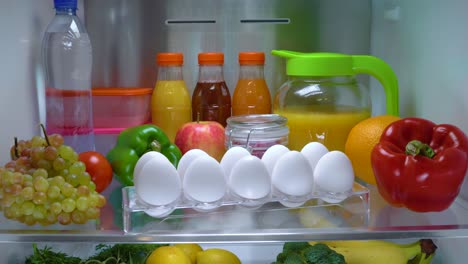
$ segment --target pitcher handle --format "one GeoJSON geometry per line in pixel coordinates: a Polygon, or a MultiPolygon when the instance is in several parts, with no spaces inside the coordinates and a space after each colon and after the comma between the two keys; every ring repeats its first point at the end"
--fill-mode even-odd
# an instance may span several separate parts
{"type": "Polygon", "coordinates": [[[387,63],[380,59],[376,57],[364,55],[353,55],[353,71],[357,74],[368,74],[376,78],[382,85],[384,89],[386,96],[386,110],[389,115],[399,116],[399,104],[398,85],[398,81],[396,76],[391,67],[387,63]]]}

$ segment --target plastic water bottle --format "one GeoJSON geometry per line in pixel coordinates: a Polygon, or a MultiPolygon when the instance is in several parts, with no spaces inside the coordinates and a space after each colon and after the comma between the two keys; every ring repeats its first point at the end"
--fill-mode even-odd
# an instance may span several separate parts
{"type": "Polygon", "coordinates": [[[64,137],[66,145],[73,147],[78,153],[94,149],[91,78],[92,66],[92,48],[89,36],[84,26],[76,15],[77,5],[77,0],[54,0],[56,14],[48,26],[43,39],[42,48],[46,79],[45,96],[46,114],[45,119],[47,134],[58,133],[64,137]]]}

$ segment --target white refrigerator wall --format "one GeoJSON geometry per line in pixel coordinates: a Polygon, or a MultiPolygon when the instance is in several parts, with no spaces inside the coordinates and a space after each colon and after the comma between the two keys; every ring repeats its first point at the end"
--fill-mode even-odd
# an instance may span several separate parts
{"type": "MultiPolygon", "coordinates": [[[[402,116],[418,116],[430,119],[438,123],[453,123],[468,132],[468,75],[468,17],[465,12],[468,8],[468,1],[460,0],[439,1],[435,0],[374,0],[373,5],[372,38],[372,54],[382,58],[390,64],[399,78],[400,90],[400,108],[402,116]]],[[[3,165],[9,158],[8,150],[15,135],[19,138],[29,138],[34,134],[39,133],[36,88],[41,80],[39,51],[41,36],[49,20],[53,16],[52,1],[23,0],[15,1],[1,0],[0,5],[0,30],[2,37],[0,44],[2,59],[0,63],[0,118],[2,122],[0,142],[0,161],[3,165]]],[[[439,249],[438,259],[443,263],[458,263],[457,260],[468,258],[468,253],[460,247],[468,241],[461,239],[447,239],[438,241],[439,249]]],[[[371,83],[374,106],[374,114],[382,114],[385,108],[382,89],[373,79],[371,83]]],[[[2,256],[9,255],[14,252],[18,253],[20,246],[14,248],[3,243],[0,249],[2,256]]]]}

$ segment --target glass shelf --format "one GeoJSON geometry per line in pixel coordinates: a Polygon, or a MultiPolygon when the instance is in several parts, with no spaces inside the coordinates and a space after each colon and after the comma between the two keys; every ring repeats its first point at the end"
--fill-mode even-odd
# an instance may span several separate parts
{"type": "Polygon", "coordinates": [[[206,243],[255,243],[318,240],[391,239],[468,237],[468,203],[460,198],[447,210],[437,213],[415,213],[402,208],[395,208],[387,205],[380,197],[375,187],[366,186],[369,192],[363,197],[358,195],[335,205],[318,205],[311,202],[300,208],[287,209],[275,203],[269,204],[265,208],[252,211],[234,210],[228,208],[224,211],[200,214],[199,212],[185,212],[187,217],[172,217],[171,221],[156,221],[148,216],[136,216],[137,223],[131,232],[124,232],[122,213],[122,194],[120,185],[113,183],[110,188],[103,193],[110,200],[103,210],[99,222],[91,222],[85,225],[65,226],[56,225],[47,227],[37,226],[31,227],[0,217],[0,242],[6,243],[17,242],[50,242],[131,243],[183,243],[187,242],[206,243]],[[369,217],[365,218],[363,199],[367,197],[370,202],[370,208],[367,212],[369,217]],[[262,227],[252,225],[252,219],[262,222],[262,227]],[[299,216],[302,211],[304,218],[311,221],[301,223],[299,216]],[[228,217],[218,217],[223,214],[228,217]]]}

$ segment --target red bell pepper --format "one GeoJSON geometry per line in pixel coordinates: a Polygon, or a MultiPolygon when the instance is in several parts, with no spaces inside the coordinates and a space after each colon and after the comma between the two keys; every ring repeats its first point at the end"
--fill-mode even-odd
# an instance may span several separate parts
{"type": "Polygon", "coordinates": [[[404,207],[417,212],[432,212],[445,210],[449,207],[458,195],[468,167],[468,139],[464,132],[455,126],[447,124],[438,125],[428,120],[420,118],[404,118],[390,124],[383,132],[379,142],[374,148],[371,154],[371,161],[379,192],[388,203],[397,207],[404,207]]]}

